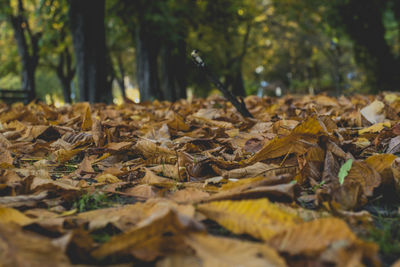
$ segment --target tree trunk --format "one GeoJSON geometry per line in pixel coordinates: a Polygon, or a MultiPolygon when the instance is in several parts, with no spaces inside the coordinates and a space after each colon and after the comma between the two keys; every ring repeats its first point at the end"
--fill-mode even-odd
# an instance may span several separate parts
{"type": "Polygon", "coordinates": [[[177,56],[175,60],[176,64],[176,69],[175,67],[176,72],[175,77],[176,75],[176,82],[177,98],[180,99],[184,99],[188,96],[186,95],[187,83],[187,61],[186,44],[185,40],[182,39],[178,41],[177,48],[177,56]]]}
{"type": "Polygon", "coordinates": [[[165,99],[171,101],[175,101],[181,98],[186,98],[186,89],[187,83],[186,76],[186,44],[184,40],[179,40],[176,44],[168,41],[164,43],[161,49],[161,74],[162,81],[161,86],[165,99]]]}
{"type": "Polygon", "coordinates": [[[366,69],[368,78],[376,91],[381,90],[395,90],[400,88],[400,66],[399,62],[392,53],[389,46],[384,39],[385,29],[383,24],[382,9],[381,2],[369,0],[361,3],[357,0],[349,0],[345,5],[339,6],[339,12],[346,30],[355,43],[354,47],[357,61],[366,69]]]}
{"type": "Polygon", "coordinates": [[[117,60],[119,75],[120,77],[118,78],[117,76],[115,77],[120,88],[122,96],[125,101],[126,97],[126,93],[125,76],[125,70],[122,61],[121,55],[119,55],[117,56],[117,60]]]}
{"type": "Polygon", "coordinates": [[[232,91],[232,93],[236,96],[246,96],[245,88],[244,83],[243,77],[241,64],[240,63],[236,70],[235,70],[233,78],[232,91]]]}
{"type": "Polygon", "coordinates": [[[139,87],[140,93],[140,97],[141,101],[150,101],[154,99],[163,99],[163,95],[160,89],[159,83],[157,58],[159,53],[159,40],[153,39],[153,34],[151,30],[146,27],[145,23],[141,23],[138,27],[136,39],[137,44],[136,47],[137,75],[137,79],[139,87]]]}
{"type": "Polygon", "coordinates": [[[166,45],[164,45],[161,50],[161,87],[166,100],[172,101],[176,101],[177,99],[175,83],[175,72],[173,64],[172,48],[170,44],[166,45]]]}
{"type": "Polygon", "coordinates": [[[33,100],[36,96],[35,89],[35,74],[36,68],[38,64],[39,58],[38,54],[39,50],[38,44],[41,34],[39,33],[34,34],[31,32],[29,24],[27,20],[24,16],[24,9],[22,0],[18,0],[18,15],[14,16],[10,14],[10,21],[12,25],[14,32],[14,37],[17,43],[18,53],[21,58],[22,67],[21,74],[21,79],[22,89],[28,91],[28,99],[29,101],[33,100]],[[28,43],[32,46],[29,49],[28,43]],[[27,38],[29,38],[29,43],[27,39],[27,38]]]}
{"type": "Polygon", "coordinates": [[[80,101],[99,102],[111,102],[111,92],[107,85],[106,54],[104,18],[105,20],[105,0],[69,0],[69,15],[71,31],[73,39],[78,77],[78,82],[80,94],[80,101]]]}
{"type": "Polygon", "coordinates": [[[69,48],[65,48],[63,52],[59,54],[59,61],[56,70],[57,76],[61,84],[62,89],[65,103],[70,103],[72,102],[71,95],[71,82],[73,78],[75,73],[75,69],[72,66],[72,60],[71,55],[68,49],[69,48]]]}
{"type": "Polygon", "coordinates": [[[242,72],[241,63],[239,62],[234,62],[230,69],[228,74],[226,75],[225,76],[225,84],[226,88],[230,89],[232,93],[236,96],[244,96],[246,95],[245,90],[242,72]]]}

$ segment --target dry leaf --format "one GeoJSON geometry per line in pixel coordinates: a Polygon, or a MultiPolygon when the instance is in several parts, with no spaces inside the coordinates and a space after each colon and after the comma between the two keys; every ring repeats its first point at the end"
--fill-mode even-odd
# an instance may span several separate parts
{"type": "Polygon", "coordinates": [[[117,177],[109,173],[103,173],[105,174],[101,174],[95,178],[99,183],[109,183],[107,184],[122,182],[117,177]]]}
{"type": "Polygon", "coordinates": [[[297,126],[289,135],[279,139],[277,137],[268,143],[258,152],[252,157],[247,160],[248,165],[249,164],[268,159],[280,157],[290,153],[303,154],[307,151],[308,148],[314,144],[316,144],[320,135],[326,135],[327,132],[323,124],[318,119],[314,117],[310,117],[297,126]]]}
{"type": "Polygon", "coordinates": [[[328,249],[334,249],[336,257],[340,257],[347,250],[354,249],[358,250],[361,254],[356,265],[361,266],[362,261],[367,260],[374,266],[378,266],[377,250],[377,246],[360,240],[352,232],[344,221],[334,218],[324,218],[305,223],[289,228],[288,228],[272,237],[267,243],[276,248],[279,252],[287,253],[293,256],[300,256],[301,255],[317,259],[319,254],[328,249]]]}
{"type": "Polygon", "coordinates": [[[167,206],[165,208],[153,212],[150,217],[142,221],[135,227],[131,230],[116,236],[100,247],[92,252],[93,257],[100,259],[116,253],[121,253],[128,250],[133,251],[136,249],[140,249],[141,245],[150,239],[156,238],[161,239],[164,233],[171,233],[175,235],[178,235],[188,231],[197,231],[202,230],[201,225],[187,217],[178,213],[174,210],[167,206]]]}
{"type": "Polygon", "coordinates": [[[52,244],[50,239],[33,233],[28,231],[24,231],[17,227],[8,224],[6,225],[0,223],[0,247],[0,262],[2,266],[26,266],[27,263],[30,266],[41,266],[45,267],[60,266],[71,266],[71,265],[67,257],[62,251],[52,244]]]}
{"type": "Polygon", "coordinates": [[[225,201],[214,202],[198,205],[198,210],[208,218],[218,222],[221,225],[236,234],[248,234],[259,239],[267,240],[275,234],[285,229],[293,226],[297,223],[301,222],[301,220],[296,214],[283,211],[277,206],[266,199],[261,199],[257,200],[225,201]]]}
{"type": "Polygon", "coordinates": [[[81,128],[83,131],[88,131],[92,129],[92,124],[93,124],[92,120],[90,107],[88,103],[85,109],[84,114],[84,115],[82,119],[82,123],[81,128]]]}
{"type": "Polygon", "coordinates": [[[8,223],[15,223],[22,226],[32,223],[33,220],[26,216],[22,213],[17,210],[12,208],[2,207],[0,205],[0,226],[2,222],[3,224],[8,223]]]}
{"type": "Polygon", "coordinates": [[[279,267],[287,266],[285,262],[273,248],[263,244],[220,237],[215,237],[203,234],[192,234],[186,237],[185,236],[185,241],[195,250],[196,254],[202,261],[202,266],[207,267],[212,267],[217,266],[221,267],[240,266],[252,266],[256,267],[260,266],[279,267]]]}
{"type": "Polygon", "coordinates": [[[383,122],[385,118],[384,112],[384,108],[385,104],[383,102],[376,100],[370,104],[362,109],[361,108],[360,112],[363,116],[366,119],[372,124],[383,122]]]}
{"type": "Polygon", "coordinates": [[[375,155],[368,157],[365,161],[366,163],[377,171],[380,175],[382,179],[382,183],[385,184],[392,184],[393,182],[393,174],[391,168],[393,161],[397,158],[395,155],[391,154],[377,154],[379,155],[375,155]]]}

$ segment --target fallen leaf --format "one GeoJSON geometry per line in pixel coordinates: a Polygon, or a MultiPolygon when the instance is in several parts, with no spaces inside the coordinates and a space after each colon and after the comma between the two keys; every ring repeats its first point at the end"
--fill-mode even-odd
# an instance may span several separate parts
{"type": "Polygon", "coordinates": [[[378,253],[377,255],[378,249],[376,245],[359,240],[349,228],[345,222],[336,218],[324,218],[300,224],[282,231],[269,239],[267,243],[274,247],[279,251],[294,256],[300,256],[301,255],[317,259],[319,255],[328,249],[334,248],[338,248],[335,252],[336,257],[339,257],[349,249],[357,249],[361,254],[356,265],[359,265],[366,260],[371,263],[371,266],[379,266],[378,253]]]}
{"type": "Polygon", "coordinates": [[[2,237],[0,240],[0,261],[3,266],[22,266],[29,263],[29,266],[41,266],[45,267],[57,266],[71,266],[71,265],[66,255],[52,243],[50,239],[33,233],[29,231],[24,231],[18,227],[9,224],[5,225],[0,222],[0,236],[2,237]]]}
{"type": "Polygon", "coordinates": [[[390,128],[391,127],[391,123],[388,121],[385,122],[377,123],[369,127],[359,130],[358,133],[360,135],[362,135],[366,133],[378,133],[382,131],[382,130],[386,128],[390,128]]]}
{"type": "Polygon", "coordinates": [[[363,116],[366,119],[372,124],[383,122],[385,118],[384,112],[384,108],[385,104],[383,102],[376,100],[362,109],[361,108],[360,112],[363,116]]]}
{"type": "Polygon", "coordinates": [[[340,203],[342,209],[347,210],[351,210],[363,206],[367,201],[367,197],[371,197],[373,194],[373,190],[381,184],[381,178],[378,172],[366,163],[361,161],[354,161],[350,170],[344,181],[344,183],[334,190],[333,197],[336,202],[340,203]]]}
{"type": "Polygon", "coordinates": [[[214,202],[198,205],[197,209],[208,218],[214,220],[224,227],[236,234],[248,234],[258,239],[267,240],[275,234],[285,229],[293,226],[297,223],[301,222],[301,220],[296,214],[285,212],[266,199],[260,199],[258,200],[224,201],[214,202]]]}
{"type": "Polygon", "coordinates": [[[391,154],[377,154],[379,155],[375,155],[368,157],[365,161],[366,163],[377,171],[380,175],[382,179],[382,183],[385,184],[392,184],[393,182],[393,174],[391,168],[393,161],[397,158],[395,155],[391,154]]]}
{"type": "Polygon", "coordinates": [[[186,189],[176,191],[176,192],[172,194],[169,198],[177,202],[178,203],[187,203],[198,202],[209,197],[210,195],[206,192],[193,188],[184,188],[186,189]]]}
{"type": "Polygon", "coordinates": [[[88,131],[92,129],[92,127],[93,121],[92,121],[90,105],[88,104],[86,104],[86,109],[85,107],[84,115],[82,119],[82,123],[81,128],[83,131],[88,131]]]}
{"type": "Polygon", "coordinates": [[[310,117],[297,126],[290,134],[282,138],[276,138],[268,143],[259,151],[252,157],[247,160],[246,163],[250,164],[267,159],[275,158],[283,156],[291,153],[304,154],[311,145],[317,143],[319,135],[326,135],[327,131],[323,125],[318,119],[314,117],[310,117]]]}
{"type": "Polygon", "coordinates": [[[273,248],[263,244],[220,237],[214,237],[210,235],[200,234],[191,234],[184,238],[186,242],[195,250],[196,254],[202,261],[202,266],[208,267],[219,266],[223,267],[238,266],[252,266],[256,267],[261,266],[272,266],[270,267],[286,266],[285,262],[273,248]]]}
{"type": "Polygon", "coordinates": [[[11,208],[4,207],[0,207],[0,224],[3,223],[15,223],[22,226],[29,224],[33,221],[33,220],[26,216],[22,213],[15,209],[11,208]]]}
{"type": "Polygon", "coordinates": [[[139,249],[142,244],[150,239],[158,238],[158,239],[162,238],[163,234],[168,233],[175,235],[178,235],[188,231],[199,231],[203,230],[202,226],[189,218],[176,212],[176,211],[167,206],[164,207],[166,208],[157,210],[157,212],[153,212],[150,217],[142,221],[135,227],[131,230],[116,236],[92,252],[92,256],[98,259],[104,258],[112,254],[125,251],[127,250],[132,251],[136,249],[139,249]]]}
{"type": "Polygon", "coordinates": [[[95,178],[97,182],[102,183],[106,183],[108,184],[121,182],[122,181],[115,176],[109,173],[103,173],[105,174],[101,174],[95,178]]]}
{"type": "Polygon", "coordinates": [[[3,151],[0,150],[0,168],[6,169],[11,168],[13,168],[13,162],[14,160],[12,156],[10,151],[7,150],[3,151]]]}
{"type": "Polygon", "coordinates": [[[342,165],[339,171],[338,177],[339,179],[339,183],[342,185],[344,182],[344,180],[350,170],[352,166],[353,160],[351,159],[349,159],[342,165]]]}

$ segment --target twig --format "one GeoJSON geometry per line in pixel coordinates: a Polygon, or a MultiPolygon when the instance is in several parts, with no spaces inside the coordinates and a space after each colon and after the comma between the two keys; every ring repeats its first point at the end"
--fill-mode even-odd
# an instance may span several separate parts
{"type": "Polygon", "coordinates": [[[215,77],[207,67],[204,62],[199,55],[198,50],[193,50],[191,54],[192,57],[196,65],[204,72],[207,77],[223,94],[226,99],[231,102],[234,107],[243,115],[241,116],[253,118],[252,114],[248,111],[244,102],[240,97],[240,103],[239,101],[230,91],[225,88],[223,84],[219,81],[219,79],[215,77]]]}

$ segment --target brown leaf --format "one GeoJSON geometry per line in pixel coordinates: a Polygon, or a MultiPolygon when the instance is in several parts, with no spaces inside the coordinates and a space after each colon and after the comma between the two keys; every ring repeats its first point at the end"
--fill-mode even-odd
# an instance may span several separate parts
{"type": "Polygon", "coordinates": [[[93,121],[92,121],[90,105],[88,104],[86,104],[85,111],[84,110],[84,115],[82,117],[82,122],[81,129],[84,131],[88,131],[92,129],[92,127],[93,121]]]}
{"type": "Polygon", "coordinates": [[[385,184],[392,184],[393,182],[393,174],[391,168],[393,161],[397,158],[395,155],[391,154],[377,154],[379,155],[374,155],[369,157],[365,160],[365,164],[366,163],[377,171],[380,175],[382,179],[382,183],[385,184]]]}
{"type": "MultiPolygon", "coordinates": [[[[153,158],[157,159],[158,163],[161,164],[161,163],[168,164],[175,163],[176,159],[176,155],[177,155],[175,151],[171,151],[170,149],[156,145],[154,142],[148,140],[140,139],[136,144],[135,148],[142,153],[145,159],[149,159],[153,158]]],[[[156,160],[155,162],[151,162],[153,163],[157,163],[156,160]]]]}
{"type": "Polygon", "coordinates": [[[0,223],[0,236],[2,237],[0,240],[0,261],[3,266],[22,266],[29,263],[29,266],[36,266],[51,267],[56,265],[59,266],[70,266],[70,262],[64,253],[54,245],[52,244],[51,240],[28,231],[23,231],[18,227],[7,224],[7,225],[0,223]]]}
{"type": "Polygon", "coordinates": [[[8,150],[2,151],[0,148],[0,168],[6,169],[9,168],[13,168],[13,162],[14,160],[12,156],[10,151],[8,150]]]}
{"type": "Polygon", "coordinates": [[[30,206],[34,206],[40,201],[46,198],[48,194],[46,191],[43,191],[38,194],[34,195],[29,195],[9,196],[4,196],[0,198],[0,206],[11,207],[30,206]]]}
{"type": "Polygon", "coordinates": [[[96,146],[96,147],[100,147],[104,145],[104,143],[105,139],[102,125],[100,121],[96,119],[95,119],[92,126],[92,134],[94,142],[96,146]]]}
{"type": "Polygon", "coordinates": [[[0,149],[5,149],[9,148],[12,144],[1,132],[0,134],[0,149]]]}
{"type": "MultiPolygon", "coordinates": [[[[258,162],[254,164],[243,168],[241,168],[230,170],[223,171],[222,176],[225,178],[249,178],[258,176],[263,173],[270,171],[279,169],[279,165],[271,164],[266,164],[259,162],[258,162]]],[[[271,173],[272,176],[274,176],[274,173],[271,173]]]]}
{"type": "Polygon", "coordinates": [[[266,199],[261,199],[257,200],[225,201],[214,202],[198,205],[198,210],[208,218],[216,221],[221,225],[236,234],[248,234],[259,239],[267,240],[277,233],[285,229],[293,226],[297,223],[301,222],[301,220],[296,214],[283,211],[277,206],[266,199]]]}
{"type": "MultiPolygon", "coordinates": [[[[302,255],[307,257],[311,257],[317,259],[319,255],[327,250],[333,250],[332,253],[335,253],[336,258],[341,257],[345,256],[346,250],[355,250],[359,251],[360,255],[357,259],[355,266],[361,266],[361,264],[364,260],[368,260],[373,266],[378,266],[378,260],[377,253],[378,249],[376,245],[359,240],[355,235],[348,227],[344,221],[334,218],[323,218],[297,225],[282,231],[271,238],[268,242],[271,246],[277,248],[278,251],[294,256],[298,256],[302,255]]],[[[339,259],[338,261],[343,264],[344,262],[339,259]]]]}
{"type": "Polygon", "coordinates": [[[367,197],[373,196],[373,189],[377,187],[381,184],[381,178],[378,172],[372,168],[364,162],[358,161],[354,161],[352,167],[346,177],[345,177],[343,185],[338,186],[333,195],[335,201],[339,203],[342,209],[350,210],[363,206],[367,201],[367,197]]]}
{"type": "Polygon", "coordinates": [[[214,237],[210,235],[200,234],[191,234],[184,238],[186,242],[195,250],[196,254],[202,261],[202,266],[210,266],[208,267],[217,266],[223,267],[238,266],[252,266],[256,267],[261,266],[267,266],[271,267],[286,266],[285,262],[273,248],[268,246],[268,245],[245,241],[242,241],[234,239],[219,237],[214,237]]]}
{"type": "Polygon", "coordinates": [[[158,196],[159,196],[157,188],[153,186],[145,184],[141,184],[143,185],[138,185],[127,189],[124,191],[123,192],[128,195],[145,199],[154,198],[158,196]]]}
{"type": "Polygon", "coordinates": [[[171,195],[170,198],[178,203],[189,203],[198,202],[207,198],[211,195],[203,191],[193,188],[184,188],[186,189],[176,191],[176,192],[171,195]]]}
{"type": "Polygon", "coordinates": [[[320,135],[326,135],[327,132],[323,124],[317,118],[313,117],[309,117],[295,128],[290,134],[280,139],[276,138],[268,143],[258,152],[252,157],[247,160],[247,164],[249,164],[268,159],[280,157],[290,153],[303,154],[307,151],[308,148],[314,144],[316,144],[320,135]]]}
{"type": "MultiPolygon", "coordinates": [[[[121,253],[127,250],[131,252],[136,250],[140,250],[142,244],[149,240],[154,238],[161,239],[163,238],[163,234],[168,233],[175,235],[179,235],[189,231],[198,231],[203,229],[201,225],[187,217],[170,208],[169,206],[165,205],[165,207],[154,211],[149,218],[142,221],[135,227],[131,230],[116,236],[100,247],[92,252],[92,254],[95,258],[100,259],[116,253],[121,253]]],[[[157,250],[157,247],[153,248],[157,250]]]]}
{"type": "Polygon", "coordinates": [[[191,127],[187,124],[185,122],[182,116],[178,115],[180,114],[173,113],[172,117],[171,118],[167,124],[169,128],[174,129],[180,131],[188,131],[190,128],[191,127]]]}
{"type": "Polygon", "coordinates": [[[106,148],[110,150],[119,151],[124,151],[130,149],[133,144],[132,142],[122,142],[118,143],[111,143],[107,144],[106,148]]]}

